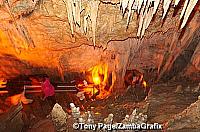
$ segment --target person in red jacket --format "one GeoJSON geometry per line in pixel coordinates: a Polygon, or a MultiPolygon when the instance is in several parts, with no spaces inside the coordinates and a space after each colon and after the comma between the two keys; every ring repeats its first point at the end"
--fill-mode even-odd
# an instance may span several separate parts
{"type": "Polygon", "coordinates": [[[50,83],[50,81],[48,77],[44,77],[42,80],[41,88],[44,94],[44,96],[43,100],[45,100],[46,99],[51,107],[53,107],[56,102],[55,95],[55,90],[54,86],[50,83]]]}

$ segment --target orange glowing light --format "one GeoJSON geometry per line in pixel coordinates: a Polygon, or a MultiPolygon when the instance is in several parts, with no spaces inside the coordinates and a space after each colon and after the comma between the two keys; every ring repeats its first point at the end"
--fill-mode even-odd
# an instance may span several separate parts
{"type": "Polygon", "coordinates": [[[20,102],[22,102],[24,104],[28,104],[33,102],[33,100],[31,99],[27,99],[24,94],[24,92],[20,93],[22,94],[18,94],[13,96],[8,97],[8,99],[12,105],[16,105],[20,102]]]}
{"type": "Polygon", "coordinates": [[[146,89],[147,85],[146,81],[143,81],[143,85],[146,89]]]}
{"type": "Polygon", "coordinates": [[[0,78],[0,88],[5,88],[7,83],[7,80],[3,79],[5,78],[0,78]]]}
{"type": "Polygon", "coordinates": [[[94,76],[93,79],[94,84],[99,85],[101,82],[100,77],[97,75],[98,76],[94,76]]]}
{"type": "Polygon", "coordinates": [[[88,70],[88,71],[92,73],[91,74],[92,82],[95,83],[91,86],[87,86],[89,87],[84,88],[84,92],[85,91],[89,93],[94,94],[98,92],[100,93],[95,97],[98,99],[103,99],[109,96],[107,95],[110,95],[111,91],[112,88],[109,88],[109,90],[105,90],[105,87],[108,80],[108,65],[104,63],[105,64],[100,64],[93,67],[88,70]]]}
{"type": "Polygon", "coordinates": [[[18,94],[10,97],[10,101],[12,105],[17,105],[21,100],[21,94],[18,94]]]}

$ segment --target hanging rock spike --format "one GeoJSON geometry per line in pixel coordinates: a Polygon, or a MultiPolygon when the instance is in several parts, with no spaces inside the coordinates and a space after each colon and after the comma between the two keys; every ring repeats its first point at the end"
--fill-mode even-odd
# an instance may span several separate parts
{"type": "Polygon", "coordinates": [[[164,19],[166,15],[170,5],[171,4],[171,0],[164,0],[163,5],[164,12],[163,13],[162,19],[164,19]]]}
{"type": "Polygon", "coordinates": [[[187,7],[189,0],[186,0],[184,4],[184,6],[181,13],[180,18],[181,20],[182,18],[183,17],[187,7]]]}
{"type": "Polygon", "coordinates": [[[190,1],[186,10],[185,13],[182,24],[181,25],[181,29],[185,27],[183,26],[185,26],[190,15],[198,1],[199,0],[190,0],[190,1]]]}

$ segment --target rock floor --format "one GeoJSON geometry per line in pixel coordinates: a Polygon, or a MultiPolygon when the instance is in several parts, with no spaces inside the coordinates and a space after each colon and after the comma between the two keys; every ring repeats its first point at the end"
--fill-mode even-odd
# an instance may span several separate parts
{"type": "MultiPolygon", "coordinates": [[[[148,117],[148,123],[165,123],[169,120],[173,118],[177,114],[183,111],[193,103],[198,100],[198,96],[200,93],[185,92],[181,94],[175,93],[177,83],[171,83],[169,84],[161,84],[153,85],[151,93],[146,100],[139,102],[134,101],[131,97],[126,96],[122,97],[111,97],[105,100],[95,101],[87,103],[87,107],[93,107],[93,112],[96,113],[95,116],[96,122],[101,122],[105,118],[111,113],[114,113],[114,122],[120,122],[124,119],[125,115],[129,114],[129,116],[136,107],[142,110],[147,113],[148,117]]],[[[27,95],[28,99],[29,98],[35,99],[33,103],[28,105],[24,105],[24,112],[27,118],[24,118],[26,127],[23,131],[29,131],[33,132],[35,129],[35,124],[42,121],[42,120],[46,120],[51,110],[51,108],[47,102],[41,100],[41,94],[35,94],[33,95],[27,95]]],[[[69,104],[70,102],[74,102],[78,107],[81,102],[78,102],[76,97],[72,94],[60,93],[55,95],[58,103],[62,106],[65,112],[69,114],[70,113],[69,104]]],[[[195,132],[197,130],[193,128],[187,129],[183,129],[178,131],[186,131],[190,130],[195,132]]],[[[48,127],[47,122],[43,127],[48,127]]],[[[87,111],[86,106],[85,107],[85,111],[87,111]]]]}

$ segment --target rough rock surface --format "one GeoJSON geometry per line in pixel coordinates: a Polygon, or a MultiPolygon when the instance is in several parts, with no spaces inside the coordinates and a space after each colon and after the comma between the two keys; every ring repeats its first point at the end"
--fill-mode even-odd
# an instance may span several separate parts
{"type": "Polygon", "coordinates": [[[182,112],[176,115],[175,116],[174,118],[169,120],[166,124],[166,128],[167,130],[176,131],[174,130],[189,129],[187,130],[191,129],[200,130],[200,100],[197,100],[196,102],[192,104],[182,112]]]}
{"type": "Polygon", "coordinates": [[[53,108],[51,114],[51,118],[54,123],[55,127],[56,125],[56,130],[58,131],[62,131],[66,130],[66,125],[67,115],[60,105],[57,103],[56,103],[53,108]]]}
{"type": "Polygon", "coordinates": [[[48,119],[43,119],[45,120],[42,120],[38,122],[31,128],[26,131],[30,132],[56,132],[55,127],[52,121],[48,119]]]}
{"type": "MultiPolygon", "coordinates": [[[[115,0],[105,1],[101,1],[98,12],[96,33],[97,47],[94,49],[91,36],[85,36],[79,32],[75,32],[75,36],[72,37],[69,24],[67,18],[66,8],[61,0],[55,0],[51,1],[43,0],[36,4],[33,11],[15,20],[12,20],[4,5],[0,7],[0,58],[1,64],[0,77],[8,78],[22,74],[46,73],[55,76],[55,75],[63,77],[66,72],[73,71],[78,71],[78,72],[86,70],[93,66],[98,64],[103,61],[109,63],[109,70],[111,71],[115,70],[118,74],[118,79],[124,75],[126,68],[130,69],[135,68],[142,70],[149,69],[155,70],[154,73],[158,74],[156,78],[161,78],[166,73],[170,73],[170,70],[174,68],[173,62],[175,62],[179,55],[183,53],[185,48],[191,45],[190,40],[194,39],[198,40],[198,36],[193,33],[199,29],[199,8],[197,7],[193,16],[187,26],[183,31],[179,31],[179,18],[180,10],[173,14],[174,10],[172,7],[164,21],[161,20],[162,12],[160,7],[154,19],[151,23],[143,39],[136,38],[137,26],[137,21],[134,20],[138,15],[133,15],[131,22],[127,30],[126,29],[126,15],[122,18],[122,14],[119,8],[119,1],[115,0]],[[25,32],[25,36],[22,35],[17,31],[16,26],[20,27],[25,32]]],[[[199,51],[199,45],[198,48],[193,47],[194,53],[191,58],[186,61],[185,65],[187,65],[185,74],[188,76],[196,74],[194,78],[197,78],[199,74],[199,51]]]]}

